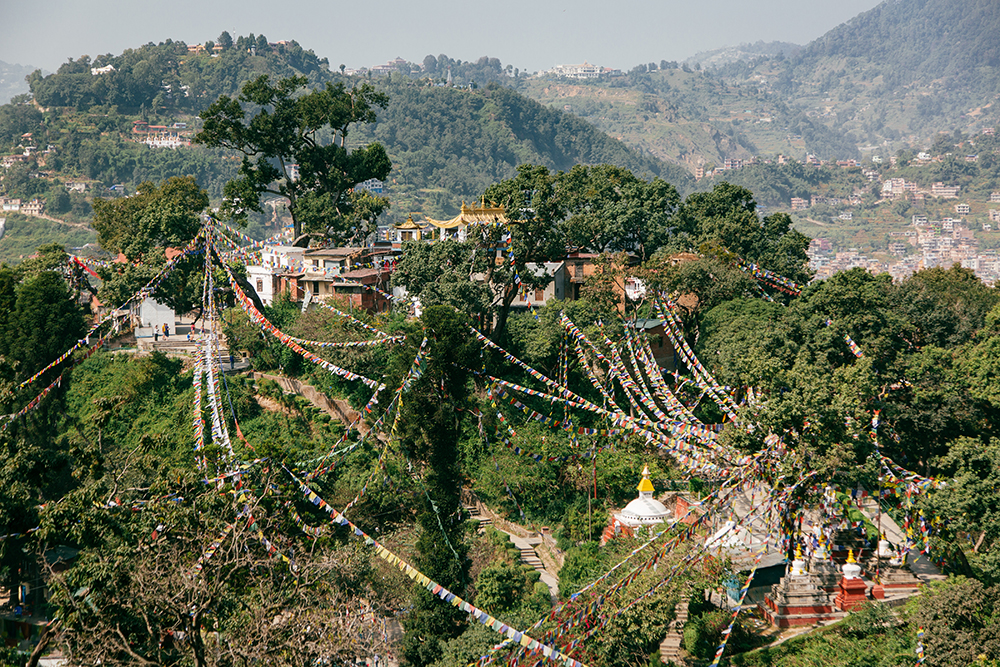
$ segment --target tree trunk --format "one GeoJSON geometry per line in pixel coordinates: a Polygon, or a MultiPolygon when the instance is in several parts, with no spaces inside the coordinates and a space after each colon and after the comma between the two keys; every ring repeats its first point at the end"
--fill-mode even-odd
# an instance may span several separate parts
{"type": "Polygon", "coordinates": [[[61,622],[57,619],[51,622],[46,626],[41,635],[38,643],[29,657],[25,667],[37,667],[39,660],[55,635],[61,622]]]}
{"type": "Polygon", "coordinates": [[[198,667],[206,667],[204,645],[200,631],[200,625],[202,614],[200,610],[193,615],[190,628],[191,642],[195,664],[198,667]]]}
{"type": "Polygon", "coordinates": [[[495,328],[492,333],[491,339],[498,344],[502,341],[508,320],[510,307],[518,292],[517,286],[513,286],[513,288],[506,292],[499,305],[497,316],[497,323],[495,328]]]}

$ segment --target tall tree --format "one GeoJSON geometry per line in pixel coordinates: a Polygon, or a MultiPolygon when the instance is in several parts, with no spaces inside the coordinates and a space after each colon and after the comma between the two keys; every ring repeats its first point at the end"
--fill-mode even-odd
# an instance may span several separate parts
{"type": "MultiPolygon", "coordinates": [[[[81,310],[72,298],[71,292],[61,275],[51,271],[44,271],[28,277],[13,289],[14,300],[10,311],[4,313],[3,341],[0,346],[3,355],[16,369],[18,377],[28,377],[73,345],[83,334],[84,322],[81,310]]],[[[5,302],[9,298],[9,294],[4,297],[5,302]]]]}
{"type": "Polygon", "coordinates": [[[693,248],[718,246],[798,282],[805,283],[811,278],[806,251],[810,240],[791,226],[791,218],[783,212],[761,217],[758,213],[753,194],[750,190],[724,182],[715,186],[711,192],[695,193],[687,198],[678,216],[681,229],[690,234],[693,248]]]}
{"type": "Polygon", "coordinates": [[[594,166],[577,165],[568,173],[560,175],[559,188],[568,208],[569,216],[562,225],[570,244],[594,252],[612,251],[634,253],[644,261],[668,241],[676,226],[674,217],[681,204],[680,196],[673,186],[657,177],[650,181],[643,180],[627,169],[605,164],[594,166]]]}
{"type": "Polygon", "coordinates": [[[543,289],[553,279],[548,274],[529,269],[528,263],[536,264],[554,260],[565,255],[565,240],[556,223],[565,215],[565,207],[556,188],[557,176],[541,165],[521,164],[516,176],[489,187],[484,194],[485,201],[502,204],[511,223],[509,227],[513,252],[513,263],[507,261],[497,262],[494,249],[501,245],[501,237],[505,230],[495,227],[485,228],[477,241],[485,251],[477,253],[477,269],[483,272],[492,297],[491,309],[496,318],[494,337],[498,340],[504,336],[510,308],[520,289],[543,289]]]}
{"type": "MultiPolygon", "coordinates": [[[[99,296],[101,301],[113,307],[123,303],[162,269],[167,260],[166,249],[182,247],[197,235],[201,225],[200,214],[209,205],[208,194],[197,186],[193,177],[171,177],[159,186],[149,182],[140,184],[134,197],[94,200],[94,226],[98,233],[98,242],[108,251],[121,254],[126,261],[97,269],[103,281],[99,296]]],[[[197,281],[190,282],[190,270],[176,270],[157,290],[156,297],[180,312],[189,310],[197,296],[197,281]]]]}
{"type": "MultiPolygon", "coordinates": [[[[469,369],[478,358],[476,342],[468,335],[468,318],[447,306],[434,306],[427,309],[421,319],[428,342],[425,371],[402,398],[399,434],[401,444],[424,468],[425,498],[417,518],[419,527],[417,567],[428,576],[451,590],[460,591],[468,585],[469,562],[464,537],[465,525],[460,516],[460,492],[462,485],[459,445],[462,429],[462,419],[470,406],[469,369]]],[[[409,664],[417,666],[429,665],[441,657],[441,643],[460,634],[465,624],[464,614],[454,606],[443,603],[421,587],[414,597],[414,607],[405,624],[404,653],[409,664]]],[[[396,356],[396,372],[399,377],[412,360],[415,349],[410,345],[406,351],[396,356]]]]}
{"type": "Polygon", "coordinates": [[[372,230],[375,219],[388,205],[388,200],[355,193],[353,187],[371,178],[386,179],[392,165],[382,145],[374,143],[348,151],[346,142],[349,126],[356,122],[370,123],[375,121],[377,108],[387,105],[387,96],[366,83],[348,90],[342,82],[300,93],[308,83],[308,78],[295,76],[272,83],[266,74],[244,84],[239,97],[222,96],[202,113],[203,129],[194,140],[209,146],[228,148],[244,154],[238,177],[225,185],[223,211],[238,221],[244,221],[249,211],[262,212],[261,197],[267,194],[288,198],[296,239],[305,231],[327,235],[341,241],[362,239],[372,230]]]}

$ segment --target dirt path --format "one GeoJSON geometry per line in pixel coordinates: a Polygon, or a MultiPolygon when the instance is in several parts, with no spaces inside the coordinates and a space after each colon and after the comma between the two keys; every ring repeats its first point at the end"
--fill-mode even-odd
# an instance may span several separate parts
{"type": "Polygon", "coordinates": [[[88,230],[89,231],[94,231],[92,227],[89,223],[76,223],[70,222],[45,214],[41,214],[36,216],[27,216],[30,217],[36,217],[60,224],[64,225],[88,230]]]}

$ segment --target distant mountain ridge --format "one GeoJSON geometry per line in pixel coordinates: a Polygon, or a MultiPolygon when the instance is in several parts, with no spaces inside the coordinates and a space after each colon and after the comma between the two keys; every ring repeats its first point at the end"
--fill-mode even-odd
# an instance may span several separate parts
{"type": "Polygon", "coordinates": [[[802,47],[776,42],[729,47],[701,53],[680,64],[664,61],[658,66],[639,65],[622,76],[593,80],[543,78],[517,82],[520,89],[535,100],[579,114],[604,131],[663,160],[684,164],[691,170],[759,156],[787,155],[803,161],[809,153],[825,160],[860,158],[864,152],[887,156],[906,148],[920,150],[931,146],[939,132],[975,134],[1000,125],[1000,4],[997,0],[887,0],[802,47]]]}
{"type": "Polygon", "coordinates": [[[789,42],[776,41],[768,42],[759,41],[752,44],[744,43],[737,46],[728,46],[697,53],[682,62],[691,65],[698,64],[702,67],[717,67],[736,62],[750,60],[761,57],[771,57],[780,55],[787,57],[793,56],[801,50],[803,46],[789,42]]]}
{"type": "Polygon", "coordinates": [[[860,145],[893,142],[915,146],[928,146],[938,131],[961,130],[971,134],[1000,123],[1000,56],[1000,4],[993,0],[888,0],[848,21],[810,43],[791,57],[758,61],[750,68],[735,66],[719,68],[721,77],[745,84],[764,81],[763,89],[782,97],[788,106],[815,111],[825,125],[852,137],[860,145]]]}
{"type": "Polygon", "coordinates": [[[14,96],[31,92],[25,78],[37,68],[29,66],[23,66],[19,64],[12,64],[0,61],[0,104],[7,104],[14,96]]]}
{"type": "Polygon", "coordinates": [[[890,67],[903,81],[946,76],[966,77],[978,67],[1000,67],[1000,4],[992,0],[886,0],[874,8],[853,18],[805,46],[793,59],[797,64],[808,65],[829,57],[853,58],[890,67]]]}

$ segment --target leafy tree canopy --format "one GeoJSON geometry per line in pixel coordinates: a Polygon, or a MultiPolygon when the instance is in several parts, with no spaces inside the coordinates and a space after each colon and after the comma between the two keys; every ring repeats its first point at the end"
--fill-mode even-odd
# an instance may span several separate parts
{"type": "Polygon", "coordinates": [[[375,120],[376,108],[387,105],[388,97],[366,83],[348,90],[342,82],[298,94],[308,83],[307,77],[295,76],[272,83],[268,75],[262,75],[244,85],[237,99],[224,95],[202,113],[203,130],[196,135],[195,141],[210,146],[228,148],[243,153],[239,176],[225,185],[223,212],[240,221],[245,220],[248,211],[261,211],[261,197],[267,194],[288,198],[297,238],[304,230],[333,237],[340,241],[363,240],[372,229],[375,217],[389,205],[385,199],[359,206],[350,191],[359,183],[372,178],[386,179],[392,165],[383,147],[376,142],[350,151],[345,147],[348,128],[353,123],[370,123],[375,120]]]}
{"type": "Polygon", "coordinates": [[[111,253],[122,253],[129,262],[140,261],[153,249],[184,245],[197,234],[201,224],[199,214],[207,208],[209,202],[207,194],[197,186],[193,177],[172,177],[159,186],[149,182],[141,183],[134,197],[94,200],[94,226],[98,233],[99,244],[111,253]]]}
{"type": "MultiPolygon", "coordinates": [[[[98,297],[112,308],[122,304],[159,272],[167,261],[167,249],[182,247],[197,235],[201,225],[200,214],[209,204],[208,195],[197,186],[193,177],[173,177],[158,186],[148,182],[141,185],[134,197],[94,200],[94,224],[100,244],[109,251],[122,254],[127,262],[97,268],[103,281],[98,297]]],[[[175,270],[158,290],[157,297],[180,312],[190,310],[197,298],[197,285],[189,280],[190,263],[187,270],[175,270]]]]}

